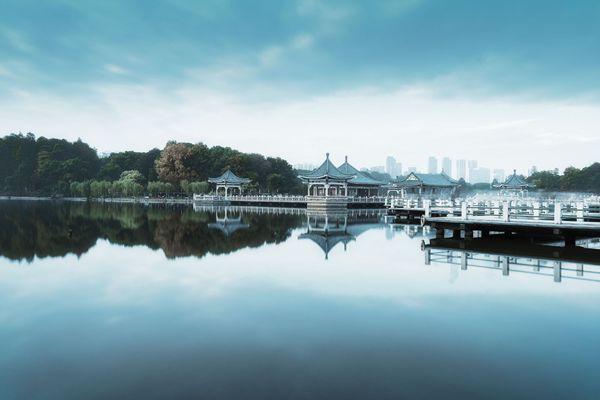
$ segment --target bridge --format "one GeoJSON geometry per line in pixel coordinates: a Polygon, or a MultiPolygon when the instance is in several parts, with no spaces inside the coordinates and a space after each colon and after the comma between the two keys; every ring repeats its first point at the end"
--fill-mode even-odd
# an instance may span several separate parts
{"type": "Polygon", "coordinates": [[[509,237],[514,234],[525,234],[529,236],[561,236],[568,245],[574,245],[577,238],[600,237],[600,202],[590,201],[573,201],[569,202],[551,201],[511,200],[477,201],[422,200],[414,203],[391,201],[388,207],[390,213],[404,219],[409,222],[419,220],[421,224],[436,229],[436,237],[443,238],[447,230],[452,231],[454,238],[462,236],[468,238],[478,234],[483,237],[500,233],[509,237]]]}
{"type": "Polygon", "coordinates": [[[356,196],[331,196],[287,195],[234,195],[230,196],[210,195],[194,195],[193,198],[194,203],[201,204],[226,205],[239,205],[256,206],[279,207],[327,209],[333,208],[337,209],[354,208],[384,208],[385,202],[385,197],[379,196],[360,197],[356,196]]]}

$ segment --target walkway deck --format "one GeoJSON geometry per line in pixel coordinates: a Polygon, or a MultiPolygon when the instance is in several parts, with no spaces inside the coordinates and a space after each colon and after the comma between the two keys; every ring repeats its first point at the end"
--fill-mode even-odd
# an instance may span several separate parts
{"type": "Polygon", "coordinates": [[[311,202],[319,209],[325,204],[325,200],[330,203],[334,204],[336,208],[384,208],[385,202],[385,197],[343,197],[339,196],[335,197],[299,196],[281,195],[283,196],[271,195],[253,195],[231,196],[193,195],[194,203],[205,204],[221,204],[259,206],[280,207],[286,207],[307,208],[311,202]]]}
{"type": "Polygon", "coordinates": [[[409,221],[419,218],[422,225],[427,225],[437,230],[437,237],[443,237],[445,230],[453,230],[455,238],[459,231],[465,232],[465,236],[472,236],[474,231],[479,231],[485,236],[491,233],[499,233],[510,234],[514,233],[551,235],[563,237],[570,244],[578,237],[600,237],[600,203],[595,202],[577,201],[563,203],[554,201],[523,201],[519,200],[501,201],[453,201],[445,200],[441,201],[423,200],[417,201],[392,199],[386,203],[388,207],[388,212],[397,218],[409,221]]]}

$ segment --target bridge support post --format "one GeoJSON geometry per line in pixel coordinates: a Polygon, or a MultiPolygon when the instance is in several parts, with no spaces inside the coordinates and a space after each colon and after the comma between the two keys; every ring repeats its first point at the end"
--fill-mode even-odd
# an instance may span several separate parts
{"type": "Polygon", "coordinates": [[[430,265],[431,261],[431,249],[427,248],[424,252],[425,261],[425,265],[430,265]]]}
{"type": "Polygon", "coordinates": [[[578,202],[577,204],[577,208],[576,212],[577,222],[583,222],[584,220],[584,203],[582,202],[578,202]]]}
{"type": "Polygon", "coordinates": [[[502,217],[504,222],[509,222],[510,218],[510,214],[509,203],[508,201],[504,201],[502,205],[502,217]]]}
{"type": "Polygon", "coordinates": [[[560,202],[556,202],[554,205],[554,223],[559,224],[563,223],[562,222],[562,209],[561,204],[560,202]]]}
{"type": "Polygon", "coordinates": [[[538,202],[533,202],[533,206],[532,204],[533,210],[533,215],[535,220],[538,220],[540,216],[540,203],[538,202]]]}
{"type": "Polygon", "coordinates": [[[426,218],[431,217],[431,201],[427,199],[425,199],[424,201],[423,199],[424,215],[426,218]]]}
{"type": "Polygon", "coordinates": [[[584,264],[577,264],[576,266],[577,276],[583,276],[584,272],[584,264]]]}
{"type": "Polygon", "coordinates": [[[467,202],[462,202],[461,205],[461,218],[466,220],[467,218],[468,220],[468,209],[467,202]]]}
{"type": "Polygon", "coordinates": [[[445,229],[436,228],[436,238],[439,239],[443,239],[445,235],[445,229]]]}
{"type": "Polygon", "coordinates": [[[504,276],[508,276],[509,274],[509,258],[508,256],[504,256],[500,258],[500,262],[502,270],[502,275],[504,276]]]}
{"type": "Polygon", "coordinates": [[[467,270],[468,258],[468,254],[467,252],[463,252],[461,256],[461,270],[467,270]]]}
{"type": "Polygon", "coordinates": [[[555,261],[554,266],[554,282],[561,282],[561,262],[559,261],[555,261]]]}

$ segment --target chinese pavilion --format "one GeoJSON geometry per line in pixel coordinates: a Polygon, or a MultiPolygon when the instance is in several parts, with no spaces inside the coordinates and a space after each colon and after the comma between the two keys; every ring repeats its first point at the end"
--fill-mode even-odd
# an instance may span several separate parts
{"type": "Polygon", "coordinates": [[[209,178],[208,182],[216,184],[216,190],[215,192],[218,196],[220,189],[223,189],[223,193],[224,197],[236,194],[241,195],[243,187],[251,182],[251,180],[246,178],[239,177],[230,170],[228,170],[220,176],[215,178],[209,178]]]}

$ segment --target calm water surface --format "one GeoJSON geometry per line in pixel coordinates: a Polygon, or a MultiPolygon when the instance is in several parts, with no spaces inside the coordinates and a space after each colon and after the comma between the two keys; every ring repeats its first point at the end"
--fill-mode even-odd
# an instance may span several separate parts
{"type": "Polygon", "coordinates": [[[322,231],[324,219],[308,220],[303,211],[292,214],[263,214],[245,210],[207,210],[184,207],[0,201],[0,399],[190,398],[213,399],[306,399],[493,398],[598,399],[600,395],[600,279],[594,273],[599,267],[585,266],[585,275],[578,276],[567,263],[561,283],[554,282],[552,268],[543,264],[540,272],[517,264],[507,277],[495,265],[495,258],[483,255],[464,271],[451,253],[433,257],[430,265],[425,265],[421,242],[432,235],[416,227],[385,225],[376,214],[331,217],[327,236],[322,231]]]}

